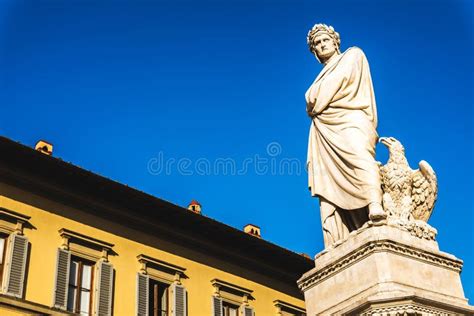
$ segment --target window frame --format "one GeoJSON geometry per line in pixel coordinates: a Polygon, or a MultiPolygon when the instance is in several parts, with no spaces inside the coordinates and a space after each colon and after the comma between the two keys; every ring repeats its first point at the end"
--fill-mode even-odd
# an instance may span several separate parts
{"type": "Polygon", "coordinates": [[[253,290],[218,279],[214,279],[210,281],[214,288],[214,292],[213,297],[219,299],[222,307],[221,314],[225,315],[224,305],[229,304],[237,307],[237,316],[243,315],[247,309],[254,310],[254,308],[249,302],[250,300],[254,300],[256,299],[252,296],[253,290]]]}
{"type": "Polygon", "coordinates": [[[171,283],[163,282],[163,280],[149,276],[148,280],[149,284],[148,283],[149,291],[148,303],[149,305],[148,312],[150,316],[170,316],[171,307],[170,292],[171,283]],[[159,297],[155,297],[154,285],[162,286],[164,288],[164,292],[166,296],[166,310],[158,310],[156,315],[154,310],[155,306],[155,299],[159,307],[162,302],[160,303],[159,297]],[[167,314],[163,314],[164,311],[167,314]]]}
{"type": "Polygon", "coordinates": [[[241,304],[238,303],[227,299],[222,299],[222,316],[231,316],[229,312],[229,308],[233,308],[234,309],[236,313],[235,314],[236,316],[240,316],[241,308],[241,304]]]}
{"type": "Polygon", "coordinates": [[[187,309],[187,292],[185,287],[182,283],[182,279],[186,279],[189,277],[185,274],[186,268],[157,259],[144,254],[137,255],[137,259],[141,266],[137,280],[137,314],[141,315],[145,312],[144,308],[145,302],[145,295],[141,292],[145,290],[141,288],[140,282],[143,282],[142,276],[148,279],[146,288],[147,294],[146,299],[147,313],[149,316],[153,316],[153,309],[154,301],[150,299],[153,291],[152,282],[155,282],[166,286],[167,294],[167,315],[173,315],[178,312],[178,306],[182,308],[179,309],[179,315],[182,315],[182,311],[187,309]],[[180,288],[179,295],[177,289],[180,288]],[[181,301],[177,299],[181,297],[181,301]]]}
{"type": "Polygon", "coordinates": [[[88,316],[94,314],[92,309],[94,304],[93,299],[94,286],[95,278],[96,262],[92,261],[76,255],[72,254],[70,263],[71,267],[69,273],[68,294],[73,286],[75,288],[76,292],[74,299],[74,303],[73,310],[69,310],[69,294],[66,301],[66,310],[81,315],[81,297],[83,287],[82,286],[82,278],[84,263],[89,263],[91,269],[89,296],[88,316]],[[75,262],[79,263],[78,272],[76,276],[76,285],[72,285],[70,277],[72,269],[72,264],[75,262]]]}
{"type": "Polygon", "coordinates": [[[108,258],[111,255],[118,255],[112,250],[113,244],[94,238],[63,228],[58,231],[62,239],[62,244],[58,249],[53,298],[52,306],[61,310],[67,311],[71,311],[70,302],[70,292],[75,289],[79,290],[74,295],[74,313],[79,313],[81,299],[77,297],[83,292],[81,286],[80,288],[69,280],[73,263],[79,261],[81,261],[91,267],[91,273],[88,315],[96,315],[99,313],[103,315],[113,315],[114,287],[114,270],[113,265],[108,258]]]}

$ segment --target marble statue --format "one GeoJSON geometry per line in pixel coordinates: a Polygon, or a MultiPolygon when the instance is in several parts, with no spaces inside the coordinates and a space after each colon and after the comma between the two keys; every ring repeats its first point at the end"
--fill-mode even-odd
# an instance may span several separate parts
{"type": "Polygon", "coordinates": [[[369,220],[379,221],[387,216],[382,207],[382,192],[379,166],[374,157],[378,135],[376,131],[377,123],[377,113],[373,87],[368,62],[362,50],[356,47],[349,48],[344,53],[340,52],[340,36],[331,26],[317,24],[308,32],[307,41],[310,50],[324,67],[306,92],[307,112],[311,119],[311,124],[308,147],[308,157],[307,164],[311,194],[319,198],[325,249],[347,238],[350,232],[359,228],[369,220]]]}
{"type": "Polygon", "coordinates": [[[319,198],[325,249],[315,255],[315,267],[303,274],[296,283],[305,295],[306,315],[474,315],[474,307],[469,305],[464,293],[460,276],[463,265],[462,260],[440,250],[436,238],[437,230],[427,223],[433,211],[438,192],[437,176],[427,161],[421,161],[417,170],[411,168],[405,155],[404,146],[394,137],[377,137],[377,110],[368,62],[362,50],[353,46],[341,54],[340,47],[340,36],[331,26],[316,24],[308,33],[307,41],[309,48],[323,68],[305,94],[308,114],[311,119],[307,165],[311,194],[319,198]],[[389,149],[389,160],[385,164],[375,161],[375,147],[377,140],[389,149]]]}
{"type": "Polygon", "coordinates": [[[411,169],[405,156],[405,150],[402,144],[396,139],[392,137],[382,137],[378,140],[389,149],[389,159],[387,163],[380,168],[383,194],[383,206],[389,217],[389,224],[394,224],[421,238],[430,239],[435,239],[436,234],[436,230],[426,223],[430,217],[434,207],[437,197],[438,188],[436,174],[430,165],[424,160],[420,161],[418,170],[411,169]]]}

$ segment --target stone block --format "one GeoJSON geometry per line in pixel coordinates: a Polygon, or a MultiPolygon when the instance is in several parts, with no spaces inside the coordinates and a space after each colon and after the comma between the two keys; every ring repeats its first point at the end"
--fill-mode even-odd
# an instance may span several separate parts
{"type": "Polygon", "coordinates": [[[324,251],[316,256],[314,268],[303,275],[298,282],[300,289],[304,292],[307,312],[310,316],[321,315],[474,315],[474,308],[468,305],[467,300],[464,296],[460,275],[463,262],[454,256],[440,251],[436,241],[419,238],[402,229],[388,225],[373,226],[367,224],[364,228],[352,233],[347,240],[333,248],[324,251]]]}

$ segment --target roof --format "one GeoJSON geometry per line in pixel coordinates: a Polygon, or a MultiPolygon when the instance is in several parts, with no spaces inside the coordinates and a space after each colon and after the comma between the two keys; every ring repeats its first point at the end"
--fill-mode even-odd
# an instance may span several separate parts
{"type": "Polygon", "coordinates": [[[260,226],[253,224],[249,223],[244,226],[245,227],[250,226],[255,227],[260,229],[260,226]]]}
{"type": "Polygon", "coordinates": [[[193,200],[189,203],[189,206],[193,205],[197,205],[201,206],[202,205],[198,202],[199,201],[193,200]]]}
{"type": "MultiPolygon", "coordinates": [[[[0,136],[0,181],[11,184],[34,193],[81,209],[115,222],[125,223],[129,227],[151,234],[160,234],[178,245],[192,249],[200,249],[207,254],[236,263],[246,268],[289,285],[294,284],[290,291],[297,291],[296,280],[305,272],[314,267],[313,261],[301,255],[264,240],[253,237],[239,230],[205,216],[196,214],[184,208],[78,167],[54,157],[43,154],[29,147],[0,136]]],[[[103,226],[99,229],[107,230],[103,226]]]]}

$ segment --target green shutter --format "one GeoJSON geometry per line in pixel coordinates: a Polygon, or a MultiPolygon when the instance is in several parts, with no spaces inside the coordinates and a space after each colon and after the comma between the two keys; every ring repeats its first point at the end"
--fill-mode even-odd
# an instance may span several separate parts
{"type": "Polygon", "coordinates": [[[21,298],[23,294],[24,281],[25,275],[26,265],[28,246],[28,239],[23,236],[15,234],[11,234],[9,238],[8,245],[8,254],[6,259],[5,275],[6,279],[4,285],[5,283],[4,293],[19,298],[21,298]]]}
{"type": "Polygon", "coordinates": [[[96,301],[96,315],[103,316],[108,316],[112,315],[112,305],[113,283],[113,274],[114,272],[113,267],[109,262],[101,261],[97,263],[98,267],[97,272],[96,301]]]}
{"type": "Polygon", "coordinates": [[[172,290],[174,299],[173,300],[173,311],[172,316],[186,316],[187,305],[186,290],[183,286],[175,284],[171,285],[172,290]]]}
{"type": "Polygon", "coordinates": [[[53,306],[62,310],[66,310],[67,306],[68,286],[69,280],[69,274],[71,258],[71,254],[69,251],[62,249],[58,249],[56,270],[55,283],[54,295],[53,302],[53,306]]]}
{"type": "Polygon", "coordinates": [[[146,275],[139,273],[137,275],[137,300],[136,304],[137,310],[137,316],[148,316],[149,302],[149,277],[146,275]]]}

